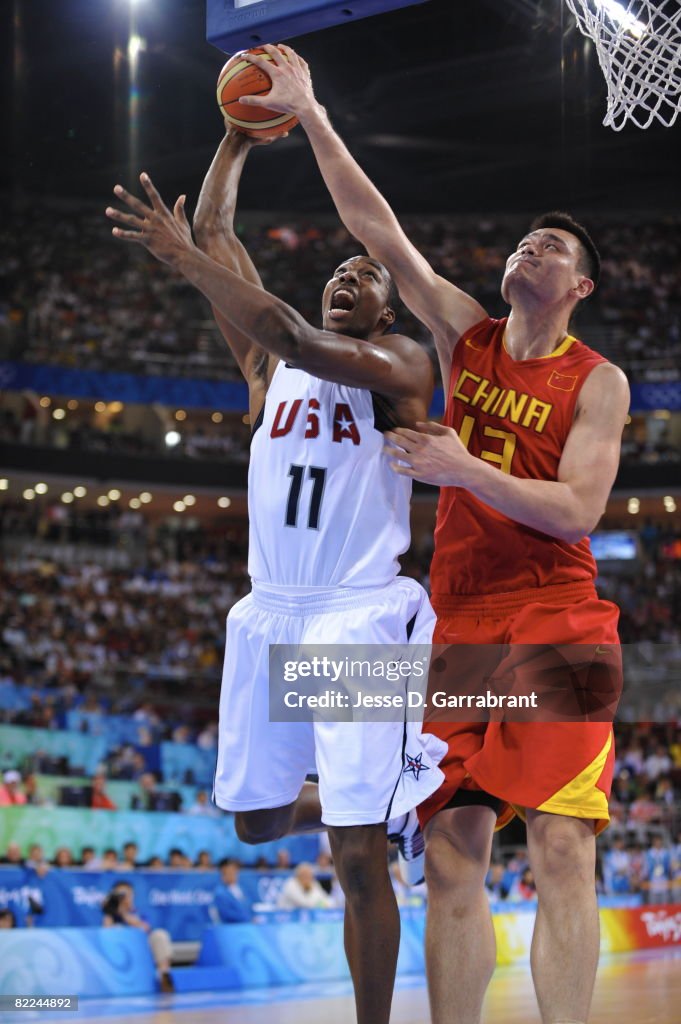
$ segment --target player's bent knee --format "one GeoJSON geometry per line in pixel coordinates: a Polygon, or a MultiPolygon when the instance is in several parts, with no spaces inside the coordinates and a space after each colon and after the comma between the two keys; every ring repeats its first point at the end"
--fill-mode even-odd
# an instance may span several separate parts
{"type": "Polygon", "coordinates": [[[235,813],[235,828],[239,840],[249,845],[256,845],[280,839],[287,835],[290,827],[291,819],[291,813],[283,814],[278,810],[273,811],[239,812],[235,813]]]}

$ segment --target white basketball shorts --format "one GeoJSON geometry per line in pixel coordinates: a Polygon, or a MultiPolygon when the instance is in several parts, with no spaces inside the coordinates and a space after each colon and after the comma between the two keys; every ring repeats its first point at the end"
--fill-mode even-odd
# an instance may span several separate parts
{"type": "Polygon", "coordinates": [[[384,588],[363,590],[350,588],[301,593],[258,583],[228,614],[226,649],[221,692],[218,752],[213,796],[218,806],[228,811],[243,811],[281,807],[295,801],[308,774],[318,773],[323,824],[335,826],[377,824],[405,813],[432,794],[445,778],[437,765],[446,752],[446,744],[433,735],[422,734],[420,722],[401,721],[327,722],[270,722],[269,717],[269,644],[431,644],[435,617],[424,589],[411,578],[398,577],[384,588]]]}

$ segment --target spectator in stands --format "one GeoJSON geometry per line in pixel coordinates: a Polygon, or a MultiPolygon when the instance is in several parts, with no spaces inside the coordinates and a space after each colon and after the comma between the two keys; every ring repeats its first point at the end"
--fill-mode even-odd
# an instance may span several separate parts
{"type": "Polygon", "coordinates": [[[199,870],[213,870],[215,866],[213,863],[210,852],[206,850],[201,850],[198,854],[194,867],[199,870]]]}
{"type": "Polygon", "coordinates": [[[169,852],[169,857],[168,866],[173,869],[184,870],[190,869],[192,866],[191,861],[181,848],[172,848],[169,852]]]}
{"type": "Polygon", "coordinates": [[[520,876],[515,879],[508,894],[508,898],[509,902],[522,901],[531,901],[537,899],[536,890],[533,873],[529,866],[522,871],[520,876]]]}
{"type": "Polygon", "coordinates": [[[23,784],[23,792],[26,800],[26,804],[34,806],[40,805],[44,802],[39,792],[38,787],[37,779],[35,774],[31,772],[24,777],[23,784]]]}
{"type": "Polygon", "coordinates": [[[211,803],[207,792],[203,790],[199,790],[196,795],[195,801],[189,808],[187,813],[198,816],[211,817],[220,817],[221,813],[215,805],[211,803]]]}
{"type": "Polygon", "coordinates": [[[0,908],[0,929],[11,929],[16,927],[16,918],[14,912],[8,908],[0,908]]]}
{"type": "Polygon", "coordinates": [[[252,916],[251,903],[246,897],[239,883],[240,865],[237,860],[230,858],[225,858],[218,864],[220,879],[214,891],[214,905],[218,919],[222,923],[240,923],[250,921],[252,916]]]}
{"type": "Polygon", "coordinates": [[[658,744],[655,749],[655,752],[646,758],[645,763],[645,773],[651,781],[656,781],[660,775],[666,774],[670,772],[672,767],[672,762],[666,747],[664,744],[658,744]]]}
{"type": "Polygon", "coordinates": [[[103,925],[109,927],[118,925],[138,928],[148,936],[149,943],[160,978],[161,988],[164,992],[175,991],[170,972],[172,957],[172,939],[165,929],[152,929],[148,922],[138,915],[134,906],[134,888],[129,882],[119,882],[112,889],[102,905],[103,925]]]}
{"type": "Polygon", "coordinates": [[[74,860],[71,850],[67,847],[61,847],[56,850],[53,862],[53,866],[61,868],[69,868],[74,866],[74,860]]]}
{"type": "Polygon", "coordinates": [[[165,865],[162,858],[157,855],[153,855],[149,860],[146,865],[148,869],[153,870],[158,870],[165,869],[165,865]]]}
{"type": "Polygon", "coordinates": [[[40,844],[33,844],[29,847],[28,856],[25,862],[25,867],[36,872],[39,877],[44,877],[50,869],[50,865],[45,856],[43,848],[40,844]]]}
{"type": "Polygon", "coordinates": [[[278,906],[282,909],[307,909],[326,908],[332,906],[330,898],[325,892],[315,876],[313,866],[306,862],[302,862],[296,869],[294,875],[287,879],[283,886],[278,899],[278,906]]]}
{"type": "Polygon", "coordinates": [[[289,850],[285,847],[282,847],[277,850],[275,858],[275,866],[277,869],[290,870],[291,866],[291,858],[289,850]]]}
{"type": "Polygon", "coordinates": [[[619,895],[631,892],[631,880],[630,876],[631,860],[630,854],[625,848],[625,841],[623,835],[614,835],[610,849],[606,851],[603,860],[603,875],[605,892],[609,895],[619,895]]]}
{"type": "Polygon", "coordinates": [[[665,903],[669,900],[672,878],[672,858],[671,851],[664,846],[663,836],[658,833],[653,835],[651,843],[645,854],[643,889],[646,895],[646,903],[655,904],[665,903]]]}
{"type": "Polygon", "coordinates": [[[199,748],[205,750],[214,750],[217,746],[217,742],[218,726],[216,722],[211,722],[204,727],[197,737],[196,743],[199,748]]]}
{"type": "Polygon", "coordinates": [[[120,870],[120,864],[116,850],[112,848],[108,848],[104,850],[101,859],[99,869],[103,871],[111,871],[120,870]]]}
{"type": "Polygon", "coordinates": [[[21,853],[21,849],[18,843],[14,841],[10,841],[4,855],[0,860],[1,865],[14,866],[20,867],[24,865],[23,857],[21,853]]]}
{"type": "Polygon", "coordinates": [[[0,807],[5,807],[15,805],[23,805],[27,802],[25,794],[18,788],[21,783],[21,775],[15,768],[4,772],[3,782],[0,786],[0,807]]]}
{"type": "Polygon", "coordinates": [[[508,890],[505,884],[506,869],[503,863],[499,861],[493,861],[490,866],[485,882],[485,887],[489,898],[493,900],[505,900],[508,896],[508,890]]]}
{"type": "Polygon", "coordinates": [[[175,791],[163,791],[158,789],[156,775],[152,772],[145,772],[139,777],[140,795],[132,797],[132,808],[150,811],[179,811],[181,806],[181,795],[175,791]]]}
{"type": "Polygon", "coordinates": [[[99,867],[93,868],[92,864],[97,860],[93,846],[83,846],[81,850],[80,866],[84,869],[91,870],[99,870],[99,867]]]}
{"type": "Polygon", "coordinates": [[[139,848],[137,843],[129,839],[123,846],[123,856],[120,863],[120,870],[134,870],[138,865],[139,848]]]}
{"type": "Polygon", "coordinates": [[[106,784],[107,778],[105,772],[98,772],[93,776],[92,783],[92,789],[91,808],[96,809],[117,810],[117,806],[110,798],[106,792],[106,784]]]}
{"type": "Polygon", "coordinates": [[[630,860],[630,864],[629,868],[631,884],[631,891],[636,894],[643,891],[646,868],[645,852],[641,843],[636,841],[629,844],[628,851],[630,860]]]}

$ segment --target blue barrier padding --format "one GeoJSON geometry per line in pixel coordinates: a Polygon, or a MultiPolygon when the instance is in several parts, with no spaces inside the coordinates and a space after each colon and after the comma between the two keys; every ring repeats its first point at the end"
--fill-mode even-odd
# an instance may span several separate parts
{"type": "Polygon", "coordinates": [[[156,990],[155,968],[146,935],[136,928],[115,927],[105,928],[37,930],[33,929],[0,930],[0,994],[61,995],[77,995],[83,998],[150,994],[156,990]]]}
{"type": "MultiPolygon", "coordinates": [[[[215,922],[214,897],[220,879],[217,871],[164,871],[104,872],[73,869],[51,869],[42,879],[32,869],[0,867],[0,907],[9,907],[15,914],[19,925],[25,924],[27,916],[31,914],[31,901],[43,907],[42,913],[33,914],[35,928],[96,927],[102,924],[101,906],[112,885],[123,880],[131,882],[134,888],[136,910],[153,927],[166,928],[175,941],[198,941],[207,927],[215,922]]],[[[265,872],[243,869],[238,882],[248,902],[276,905],[278,895],[290,872],[265,872]]],[[[317,853],[309,849],[310,840],[316,844],[314,836],[285,841],[296,844],[302,840],[308,847],[309,859],[313,860],[317,853]]],[[[291,912],[281,911],[281,920],[292,921],[291,912]]],[[[275,924],[279,919],[279,913],[267,916],[275,924]]]]}

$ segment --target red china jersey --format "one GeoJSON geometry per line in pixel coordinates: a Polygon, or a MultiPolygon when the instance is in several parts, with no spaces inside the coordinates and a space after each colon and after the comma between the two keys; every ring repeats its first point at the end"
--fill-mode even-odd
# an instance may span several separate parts
{"type": "MultiPolygon", "coordinates": [[[[562,452],[572,424],[578,393],[592,369],[607,360],[569,335],[550,356],[516,361],[506,351],[503,339],[507,321],[487,318],[467,331],[455,346],[444,423],[455,428],[470,453],[519,478],[556,481],[562,452]]],[[[443,487],[440,494],[435,535],[435,553],[431,568],[431,589],[434,599],[439,595],[495,594],[596,578],[596,566],[587,537],[573,545],[520,524],[491,508],[463,488],[443,487]]]]}

